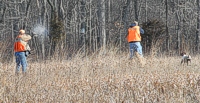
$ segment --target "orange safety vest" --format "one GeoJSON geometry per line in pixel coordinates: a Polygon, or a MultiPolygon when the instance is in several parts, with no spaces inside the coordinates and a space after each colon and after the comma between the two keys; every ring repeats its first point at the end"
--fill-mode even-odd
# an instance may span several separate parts
{"type": "Polygon", "coordinates": [[[21,37],[19,35],[16,39],[15,43],[14,44],[14,51],[17,52],[21,52],[25,51],[25,46],[21,41],[19,38],[21,37]]]}
{"type": "Polygon", "coordinates": [[[128,29],[128,33],[127,40],[128,42],[141,41],[140,31],[140,27],[139,26],[135,26],[133,27],[128,29]]]}

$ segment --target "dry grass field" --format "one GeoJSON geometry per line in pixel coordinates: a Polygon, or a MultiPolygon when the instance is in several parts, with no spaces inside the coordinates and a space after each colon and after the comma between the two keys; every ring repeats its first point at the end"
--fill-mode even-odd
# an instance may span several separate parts
{"type": "Polygon", "coordinates": [[[28,70],[28,75],[24,77],[20,74],[19,76],[15,76],[14,72],[15,70],[15,63],[9,64],[2,64],[0,70],[0,103],[200,103],[200,61],[199,57],[193,57],[191,65],[187,66],[180,66],[180,57],[161,57],[157,58],[155,57],[151,58],[146,56],[146,63],[142,68],[136,60],[128,60],[128,55],[123,53],[122,54],[110,53],[105,55],[95,55],[84,58],[77,56],[70,60],[65,60],[58,62],[57,60],[34,62],[29,61],[28,70]]]}

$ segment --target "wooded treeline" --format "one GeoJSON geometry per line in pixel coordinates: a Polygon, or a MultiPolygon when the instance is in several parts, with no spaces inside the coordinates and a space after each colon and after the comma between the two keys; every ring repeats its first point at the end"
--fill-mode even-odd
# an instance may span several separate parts
{"type": "MultiPolygon", "coordinates": [[[[191,54],[195,54],[199,53],[199,40],[200,34],[199,30],[200,26],[200,4],[199,0],[0,0],[0,42],[1,48],[7,47],[1,50],[1,54],[7,54],[9,55],[13,53],[13,46],[14,40],[20,29],[26,29],[27,34],[34,35],[34,28],[38,26],[45,28],[45,32],[32,39],[29,43],[32,49],[35,53],[38,59],[44,59],[52,55],[60,57],[73,55],[73,53],[80,52],[87,55],[100,49],[106,51],[107,48],[115,47],[119,48],[119,51],[128,51],[128,44],[125,38],[129,25],[134,21],[138,21],[140,26],[144,28],[145,32],[143,41],[142,42],[144,53],[149,54],[153,49],[156,54],[162,53],[163,54],[178,54],[182,51],[185,51],[191,54]]],[[[10,56],[6,57],[10,59],[10,56]]]]}

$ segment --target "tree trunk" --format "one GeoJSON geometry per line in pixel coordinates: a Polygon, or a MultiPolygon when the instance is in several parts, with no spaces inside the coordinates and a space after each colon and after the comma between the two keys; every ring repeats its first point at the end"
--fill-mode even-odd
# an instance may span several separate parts
{"type": "Polygon", "coordinates": [[[105,5],[105,0],[99,0],[99,18],[100,30],[101,42],[100,40],[101,44],[102,48],[103,46],[103,51],[105,51],[106,47],[106,35],[105,22],[106,22],[105,19],[105,8],[106,10],[105,5]]]}
{"type": "Polygon", "coordinates": [[[177,34],[177,49],[178,53],[180,53],[181,43],[180,37],[181,39],[180,32],[180,19],[178,13],[176,13],[177,19],[177,24],[176,22],[177,26],[176,32],[177,34]]]}
{"type": "MultiPolygon", "coordinates": [[[[86,7],[85,9],[86,0],[82,0],[81,3],[81,9],[80,7],[81,11],[81,33],[80,31],[81,35],[80,33],[82,39],[79,41],[83,42],[83,43],[84,49],[83,47],[85,56],[86,54],[86,24],[85,20],[86,16],[86,10],[85,12],[86,7]]],[[[81,42],[81,44],[82,44],[82,43],[81,42]]]]}
{"type": "Polygon", "coordinates": [[[124,7],[123,8],[122,16],[122,20],[124,24],[124,29],[127,30],[127,26],[128,22],[127,20],[129,20],[127,18],[129,13],[129,9],[131,1],[132,0],[126,0],[126,3],[124,7]]]}
{"type": "Polygon", "coordinates": [[[166,41],[166,49],[167,51],[166,52],[170,51],[169,50],[170,45],[169,44],[170,42],[169,38],[170,36],[168,30],[168,0],[165,0],[166,10],[166,38],[167,36],[166,41]]]}
{"type": "Polygon", "coordinates": [[[106,27],[105,14],[105,8],[106,10],[105,5],[105,0],[102,0],[102,33],[103,39],[103,43],[104,53],[106,49],[106,30],[105,27],[106,29],[105,25],[106,27]]]}
{"type": "Polygon", "coordinates": [[[135,16],[135,21],[138,21],[138,0],[134,0],[134,4],[135,16]]]}
{"type": "Polygon", "coordinates": [[[200,39],[199,41],[200,37],[200,10],[199,12],[200,8],[200,0],[197,0],[197,7],[198,9],[197,14],[198,12],[197,21],[197,25],[196,38],[196,52],[199,52],[199,46],[200,44],[199,43],[200,39]]]}
{"type": "MultiPolygon", "coordinates": [[[[42,21],[42,25],[46,27],[46,14],[47,16],[46,12],[47,12],[46,6],[47,0],[43,0],[42,7],[41,15],[42,21]]],[[[44,40],[45,42],[47,37],[46,36],[46,31],[45,34],[43,36],[41,46],[42,44],[42,59],[44,60],[46,56],[45,55],[45,45],[44,40]]]]}
{"type": "Polygon", "coordinates": [[[147,15],[148,9],[147,0],[145,0],[145,22],[147,22],[147,17],[148,13],[147,15]]]}

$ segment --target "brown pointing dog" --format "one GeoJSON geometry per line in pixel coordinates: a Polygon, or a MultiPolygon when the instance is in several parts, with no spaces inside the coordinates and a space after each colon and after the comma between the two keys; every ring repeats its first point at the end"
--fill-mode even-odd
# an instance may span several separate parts
{"type": "Polygon", "coordinates": [[[188,66],[189,61],[191,64],[191,56],[190,55],[186,55],[186,53],[184,52],[181,53],[182,59],[181,60],[181,64],[184,63],[182,64],[187,63],[188,66]]]}

